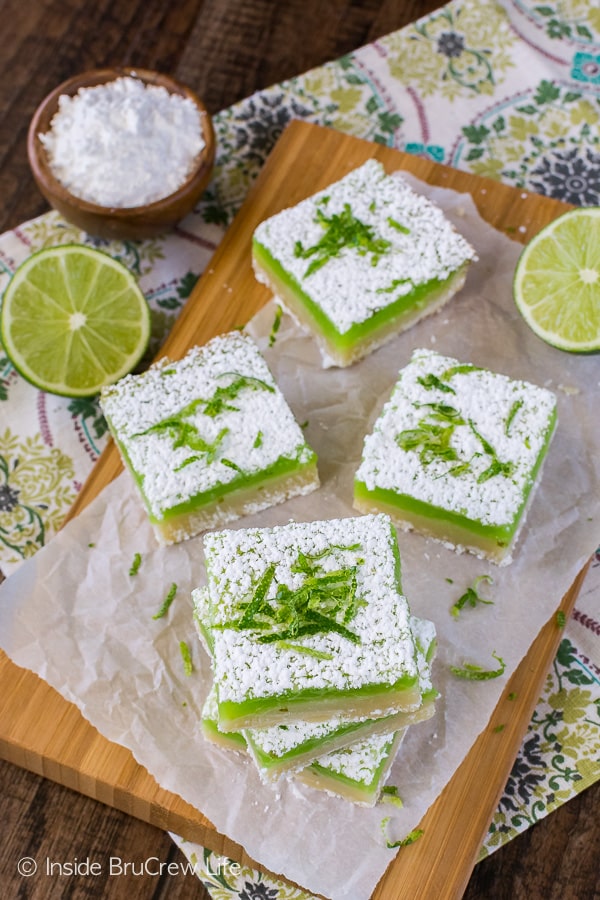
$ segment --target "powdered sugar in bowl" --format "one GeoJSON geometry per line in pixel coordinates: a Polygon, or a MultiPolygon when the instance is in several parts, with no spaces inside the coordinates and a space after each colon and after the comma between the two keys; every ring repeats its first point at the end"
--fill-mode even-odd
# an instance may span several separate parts
{"type": "Polygon", "coordinates": [[[190,89],[168,76],[148,70],[123,67],[90,71],[71,78],[52,91],[39,106],[30,124],[28,139],[29,162],[37,185],[50,204],[70,222],[92,235],[107,238],[141,239],[151,237],[169,230],[195,207],[210,179],[214,162],[215,142],[212,121],[204,105],[190,89]]]}

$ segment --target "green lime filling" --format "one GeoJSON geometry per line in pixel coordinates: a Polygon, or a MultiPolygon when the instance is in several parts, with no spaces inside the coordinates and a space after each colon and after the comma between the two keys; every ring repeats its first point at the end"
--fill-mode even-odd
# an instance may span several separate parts
{"type": "MultiPolygon", "coordinates": [[[[279,756],[265,751],[256,743],[250,729],[247,734],[247,738],[252,747],[257,760],[262,768],[268,769],[279,764],[284,761],[291,760],[316,748],[323,747],[323,753],[327,752],[326,744],[337,738],[356,732],[361,732],[371,726],[374,720],[363,720],[351,721],[341,725],[324,734],[306,739],[279,756]]],[[[427,706],[433,703],[438,696],[438,690],[432,689],[422,694],[422,706],[427,706]]],[[[405,727],[397,723],[392,727],[405,727]]],[[[359,740],[360,736],[355,739],[359,740]]]]}
{"type": "MultiPolygon", "coordinates": [[[[412,515],[446,525],[451,528],[459,528],[486,541],[494,541],[499,548],[509,546],[516,532],[528,499],[547,451],[556,423],[556,410],[551,414],[544,438],[543,445],[523,491],[522,501],[512,520],[504,525],[486,525],[463,514],[448,510],[402,493],[398,493],[391,489],[377,488],[369,489],[364,482],[355,479],[354,496],[357,501],[380,503],[407,515],[412,515]]],[[[500,473],[494,477],[504,477],[500,473]]]]}
{"type": "Polygon", "coordinates": [[[358,688],[338,689],[324,688],[320,689],[308,688],[273,696],[250,698],[239,702],[228,700],[218,702],[219,721],[222,725],[277,710],[284,712],[298,708],[298,716],[301,717],[301,711],[306,705],[331,699],[339,701],[358,699],[364,697],[381,698],[384,704],[386,698],[390,696],[390,705],[393,706],[396,695],[410,691],[418,685],[418,675],[406,675],[392,683],[370,684],[358,688]]]}
{"type": "MultiPolygon", "coordinates": [[[[301,445],[296,449],[297,457],[281,457],[270,466],[255,472],[247,473],[237,467],[233,470],[237,473],[230,481],[217,484],[209,490],[196,493],[182,502],[174,505],[164,511],[162,516],[153,515],[143,487],[144,478],[134,468],[126,448],[120,440],[116,438],[119,448],[140,491],[148,511],[150,521],[154,524],[161,524],[196,511],[201,508],[218,502],[238,490],[258,486],[258,490],[270,481],[292,473],[301,473],[314,467],[317,460],[316,454],[306,445],[301,445]],[[301,464],[298,458],[303,452],[306,458],[301,464]]],[[[210,465],[220,465],[223,460],[215,460],[210,465]]],[[[225,462],[228,470],[233,468],[225,462]]]]}
{"type": "Polygon", "coordinates": [[[216,722],[207,718],[202,718],[202,727],[208,737],[216,743],[225,743],[233,749],[237,749],[246,750],[247,744],[243,735],[239,732],[233,732],[223,733],[218,727],[216,722]]]}
{"type": "Polygon", "coordinates": [[[336,349],[342,352],[351,350],[361,341],[383,331],[389,323],[396,320],[400,323],[406,317],[412,316],[416,310],[428,306],[456,276],[456,272],[443,280],[435,278],[415,287],[409,292],[399,297],[395,300],[391,300],[391,293],[382,292],[382,306],[362,322],[353,324],[346,332],[340,332],[331,320],[306,292],[299,281],[287,271],[265,246],[253,239],[253,253],[259,265],[278,281],[300,301],[318,329],[336,349]],[[385,303],[386,297],[391,302],[385,303]]]}

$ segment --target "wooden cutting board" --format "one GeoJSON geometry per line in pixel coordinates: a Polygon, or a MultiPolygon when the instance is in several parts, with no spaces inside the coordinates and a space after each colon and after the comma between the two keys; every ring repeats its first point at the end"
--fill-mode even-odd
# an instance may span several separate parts
{"type": "MultiPolygon", "coordinates": [[[[569,207],[561,202],[534,195],[316,125],[295,121],[288,126],[178,319],[162,351],[172,358],[182,357],[189,347],[244,323],[269,299],[269,292],[254,279],[250,259],[251,235],[259,221],[338,179],[370,157],[379,159],[389,172],[402,167],[424,181],[471,194],[481,215],[494,227],[524,242],[569,207]]],[[[202,813],[160,787],[127,750],[104,739],[77,710],[36,675],[17,667],[0,651],[0,754],[7,760],[237,860],[253,864],[241,847],[217,832],[202,813]]],[[[487,727],[446,789],[424,818],[422,839],[398,853],[374,893],[374,898],[461,897],[463,893],[559,643],[562,635],[554,616],[542,629],[510,682],[487,727]],[[507,700],[511,692],[519,699],[507,700]]],[[[111,442],[99,460],[70,513],[72,518],[80,511],[122,470],[118,454],[111,442]]],[[[572,609],[584,575],[583,571],[560,605],[567,617],[572,609]]]]}

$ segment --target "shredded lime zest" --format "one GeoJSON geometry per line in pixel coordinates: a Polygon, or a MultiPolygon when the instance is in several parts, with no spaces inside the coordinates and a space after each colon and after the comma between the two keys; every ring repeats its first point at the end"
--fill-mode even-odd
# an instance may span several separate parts
{"type": "Polygon", "coordinates": [[[498,733],[502,732],[505,728],[505,724],[499,724],[493,728],[493,733],[498,733]]]}
{"type": "Polygon", "coordinates": [[[166,615],[176,595],[177,589],[176,583],[172,583],[170,588],[160,608],[156,614],[151,617],[155,620],[162,618],[166,615]]]}
{"type": "Polygon", "coordinates": [[[490,575],[484,574],[476,578],[473,583],[457,601],[453,605],[450,610],[452,615],[457,619],[460,614],[460,612],[467,604],[474,608],[479,603],[490,605],[494,602],[479,596],[478,589],[479,584],[485,581],[489,584],[493,584],[493,579],[490,575]]]}
{"type": "Polygon", "coordinates": [[[88,545],[89,548],[93,548],[97,545],[93,542],[89,542],[88,545]]]}
{"type": "Polygon", "coordinates": [[[305,575],[303,583],[297,588],[293,589],[284,584],[277,584],[272,602],[266,599],[275,578],[275,564],[269,565],[253,587],[250,598],[238,604],[240,616],[230,621],[213,626],[219,628],[250,629],[259,633],[257,640],[261,643],[270,643],[318,658],[330,658],[328,654],[321,655],[313,648],[297,643],[300,637],[321,634],[336,633],[353,643],[360,643],[360,637],[348,627],[363,602],[358,596],[356,572],[363,559],[357,559],[354,563],[329,572],[323,570],[318,561],[336,550],[347,551],[358,551],[361,545],[355,544],[347,547],[334,545],[315,555],[299,552],[291,571],[305,575]]]}
{"type": "Polygon", "coordinates": [[[325,651],[320,651],[314,648],[284,640],[276,640],[276,646],[282,649],[293,651],[322,660],[333,660],[333,654],[325,651]]]}
{"type": "Polygon", "coordinates": [[[392,281],[390,285],[376,289],[376,293],[392,293],[400,286],[404,284],[411,283],[410,279],[406,278],[397,278],[392,281]]]}
{"type": "Polygon", "coordinates": [[[512,405],[506,420],[505,425],[505,432],[506,436],[509,436],[511,426],[517,414],[522,407],[524,403],[523,398],[515,401],[512,405]]]}
{"type": "Polygon", "coordinates": [[[556,623],[559,628],[563,628],[566,623],[566,615],[563,610],[558,610],[556,613],[556,623]]]}
{"type": "Polygon", "coordinates": [[[416,428],[403,430],[396,436],[395,441],[402,450],[409,451],[418,451],[421,462],[426,465],[436,459],[454,461],[459,459],[456,450],[449,444],[455,428],[455,424],[442,425],[438,423],[422,420],[416,428]]]}
{"type": "Polygon", "coordinates": [[[504,672],[506,667],[504,660],[493,651],[492,656],[498,661],[499,665],[498,669],[488,670],[484,670],[479,666],[474,664],[466,663],[462,667],[450,666],[450,671],[456,676],[463,679],[475,681],[481,681],[490,680],[501,676],[504,672]]]}
{"type": "Polygon", "coordinates": [[[431,410],[430,416],[437,421],[446,422],[450,422],[455,425],[467,424],[458,409],[449,404],[437,402],[427,403],[417,403],[414,404],[415,408],[423,408],[431,410]]]}
{"type": "Polygon", "coordinates": [[[381,829],[384,835],[386,842],[387,849],[395,849],[407,846],[414,843],[416,841],[424,834],[423,829],[418,828],[411,831],[405,838],[395,841],[390,840],[387,835],[387,828],[390,821],[391,817],[385,817],[381,823],[381,829]]]}
{"type": "Polygon", "coordinates": [[[517,695],[517,693],[515,692],[510,692],[507,697],[507,698],[509,701],[513,701],[516,699],[517,695]]]}
{"type": "Polygon", "coordinates": [[[244,470],[236,463],[228,458],[223,457],[220,459],[220,463],[231,469],[239,473],[244,474],[244,470]]]}
{"type": "Polygon", "coordinates": [[[263,442],[263,432],[259,430],[253,443],[253,448],[256,449],[261,447],[263,442]]]}
{"type": "Polygon", "coordinates": [[[406,235],[410,234],[411,230],[407,227],[391,217],[388,217],[387,222],[389,226],[402,233],[406,235]]]}
{"type": "Polygon", "coordinates": [[[427,390],[431,390],[436,389],[446,393],[456,393],[454,389],[443,381],[433,373],[428,373],[427,375],[418,377],[417,380],[419,384],[427,390]]]}
{"type": "Polygon", "coordinates": [[[283,308],[279,303],[276,308],[275,314],[269,337],[268,346],[271,347],[275,344],[277,334],[280,328],[282,318],[283,308]]]}
{"type": "Polygon", "coordinates": [[[350,204],[346,203],[341,213],[334,213],[328,217],[321,209],[317,209],[315,221],[323,227],[324,233],[317,243],[310,247],[304,248],[301,241],[296,242],[294,252],[296,257],[304,259],[315,257],[306,269],[305,277],[309,276],[326,264],[329,260],[340,255],[341,251],[346,248],[355,249],[362,257],[370,253],[372,265],[376,265],[380,257],[392,246],[389,240],[375,236],[373,228],[354,216],[350,204]]]}
{"type": "Polygon", "coordinates": [[[460,363],[446,369],[439,377],[441,381],[447,381],[457,374],[468,374],[477,371],[481,371],[482,368],[469,363],[460,363]]]}
{"type": "MultiPolygon", "coordinates": [[[[426,465],[436,459],[453,462],[460,460],[457,451],[449,444],[457,426],[466,424],[459,411],[451,405],[442,403],[431,403],[427,404],[415,404],[416,408],[424,408],[430,411],[418,424],[416,428],[403,430],[395,438],[397,444],[405,451],[418,450],[421,462],[426,465]]],[[[456,466],[449,470],[449,474],[458,474],[456,466]]],[[[459,467],[461,471],[467,463],[462,463],[459,467]]]]}
{"type": "Polygon", "coordinates": [[[239,411],[233,402],[243,389],[265,390],[274,394],[275,388],[260,379],[232,372],[227,372],[218,377],[234,377],[229,385],[217,387],[211,398],[197,398],[176,413],[138,433],[134,437],[155,433],[164,434],[171,439],[173,450],[183,446],[196,452],[184,460],[174,471],[178,471],[202,458],[208,463],[212,463],[215,459],[222,441],[230,429],[222,428],[213,441],[207,441],[201,434],[196,424],[187,420],[200,408],[202,413],[213,418],[226,411],[239,411]]]}
{"type": "Polygon", "coordinates": [[[264,381],[255,377],[232,372],[223,373],[218,377],[234,376],[234,380],[226,386],[217,387],[212,397],[206,400],[193,401],[194,406],[204,404],[203,414],[213,418],[225,411],[238,411],[238,407],[231,404],[244,389],[259,390],[265,390],[271,393],[275,393],[275,388],[264,381]]]}
{"type": "Polygon", "coordinates": [[[404,806],[402,798],[400,796],[398,787],[394,785],[387,785],[382,788],[380,799],[382,803],[388,803],[400,808],[404,806]]]}
{"type": "Polygon", "coordinates": [[[136,552],[133,559],[131,566],[129,570],[129,575],[132,576],[136,575],[139,571],[142,560],[141,552],[136,552]]]}
{"type": "Polygon", "coordinates": [[[199,454],[205,455],[208,462],[212,462],[224,437],[228,432],[228,428],[223,428],[212,442],[205,441],[195,423],[185,421],[185,416],[190,414],[185,410],[180,413],[156,423],[145,430],[134,435],[134,437],[150,434],[164,434],[171,440],[173,449],[177,449],[184,446],[189,449],[195,451],[197,455],[187,458],[177,467],[176,472],[200,458],[199,454]]]}
{"type": "Polygon", "coordinates": [[[480,442],[483,448],[485,453],[492,457],[492,460],[489,467],[480,474],[477,479],[478,483],[482,483],[497,475],[502,475],[503,477],[510,478],[514,471],[514,463],[509,461],[507,462],[501,462],[498,457],[496,452],[489,442],[482,436],[476,428],[472,420],[469,420],[469,426],[474,434],[480,442]]]}
{"type": "MultiPolygon", "coordinates": [[[[438,402],[414,404],[415,408],[429,411],[415,428],[403,430],[396,435],[395,441],[402,450],[418,452],[421,463],[426,466],[434,460],[440,460],[455,463],[443,474],[458,477],[470,471],[472,459],[461,459],[456,449],[450,444],[457,427],[467,425],[479,441],[485,454],[491,457],[490,465],[477,477],[478,483],[482,483],[495,476],[511,477],[514,471],[514,463],[501,461],[493,447],[476,428],[472,420],[465,421],[460,411],[450,404],[438,402]]],[[[457,366],[446,371],[456,374],[456,370],[462,370],[464,366],[457,366]]],[[[474,367],[468,366],[466,370],[471,371],[474,367]]]]}
{"type": "Polygon", "coordinates": [[[188,644],[184,641],[180,641],[179,645],[181,657],[182,657],[184,670],[184,674],[186,677],[191,675],[193,671],[193,664],[190,650],[188,644]]]}

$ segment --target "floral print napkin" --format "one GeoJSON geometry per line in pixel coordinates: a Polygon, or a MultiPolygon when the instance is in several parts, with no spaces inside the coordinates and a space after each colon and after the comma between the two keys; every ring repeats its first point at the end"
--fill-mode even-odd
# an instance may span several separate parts
{"type": "MultiPolygon", "coordinates": [[[[214,178],[197,209],[170,236],[145,242],[106,242],[89,238],[51,212],[0,236],[0,292],[14,270],[32,251],[54,244],[81,240],[101,247],[127,264],[138,276],[151,308],[153,321],[152,355],[158,349],[283,129],[292,118],[301,118],[577,205],[600,205],[600,7],[585,0],[544,0],[454,0],[440,10],[345,57],[260,92],[218,114],[214,120],[218,146],[214,178]]],[[[592,563],[481,853],[486,855],[600,777],[600,550],[592,563]]],[[[54,535],[107,441],[106,425],[95,401],[61,399],[36,390],[21,379],[0,349],[0,569],[6,576],[54,535]]],[[[309,896],[175,837],[213,897],[279,900],[309,896]]]]}

